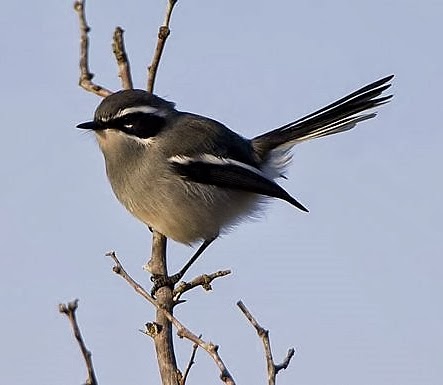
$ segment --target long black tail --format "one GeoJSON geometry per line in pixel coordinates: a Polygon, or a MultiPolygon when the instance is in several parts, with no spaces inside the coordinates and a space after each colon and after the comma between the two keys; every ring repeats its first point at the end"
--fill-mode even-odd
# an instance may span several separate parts
{"type": "Polygon", "coordinates": [[[299,142],[329,135],[349,130],[359,122],[375,117],[377,113],[360,113],[386,103],[392,98],[392,95],[378,97],[392,85],[388,83],[395,75],[391,75],[372,83],[309,115],[252,139],[252,145],[257,155],[262,159],[266,158],[270,151],[280,146],[284,145],[289,148],[299,142]]]}

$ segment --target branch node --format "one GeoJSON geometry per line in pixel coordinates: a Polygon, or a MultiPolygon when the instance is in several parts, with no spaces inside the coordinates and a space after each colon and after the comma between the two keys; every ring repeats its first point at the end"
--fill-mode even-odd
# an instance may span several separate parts
{"type": "Polygon", "coordinates": [[[178,328],[180,329],[177,329],[177,336],[181,339],[185,338],[186,336],[186,334],[182,328],[178,328]]]}
{"type": "Polygon", "coordinates": [[[149,322],[145,324],[145,327],[144,334],[148,335],[153,338],[159,334],[160,334],[163,328],[162,325],[159,324],[155,322],[149,322]]]}
{"type": "Polygon", "coordinates": [[[170,35],[170,30],[168,26],[161,26],[159,27],[158,38],[164,40],[170,35]]]}
{"type": "Polygon", "coordinates": [[[211,343],[209,343],[209,347],[212,351],[217,352],[218,352],[219,348],[219,345],[211,343]]]}

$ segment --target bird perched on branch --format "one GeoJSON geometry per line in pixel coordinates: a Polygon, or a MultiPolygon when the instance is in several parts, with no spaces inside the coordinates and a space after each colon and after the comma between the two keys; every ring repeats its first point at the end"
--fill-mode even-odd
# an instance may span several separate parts
{"type": "Polygon", "coordinates": [[[372,109],[389,101],[392,95],[382,96],[383,92],[390,87],[391,75],[364,87],[309,115],[251,139],[247,139],[232,131],[222,124],[206,117],[177,110],[174,104],[146,91],[135,89],[118,91],[105,98],[96,109],[93,121],[80,124],[76,127],[94,131],[105,160],[107,176],[118,200],[139,220],[167,237],[186,244],[203,241],[202,245],[191,260],[195,260],[208,245],[224,230],[244,219],[258,214],[263,208],[262,203],[270,198],[282,199],[302,211],[309,211],[301,203],[274,181],[283,175],[291,159],[291,148],[302,142],[349,130],[359,123],[377,116],[372,109]]]}

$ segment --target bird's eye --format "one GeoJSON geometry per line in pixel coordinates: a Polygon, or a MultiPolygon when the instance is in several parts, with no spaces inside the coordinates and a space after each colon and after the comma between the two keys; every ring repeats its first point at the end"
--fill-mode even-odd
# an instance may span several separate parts
{"type": "Polygon", "coordinates": [[[121,125],[123,128],[131,130],[134,126],[135,122],[136,124],[135,116],[124,116],[119,119],[120,126],[121,125]]]}
{"type": "Polygon", "coordinates": [[[133,135],[142,138],[147,138],[155,136],[162,128],[165,124],[165,118],[152,113],[134,112],[126,115],[115,118],[112,122],[114,127],[124,132],[129,135],[133,135]]]}

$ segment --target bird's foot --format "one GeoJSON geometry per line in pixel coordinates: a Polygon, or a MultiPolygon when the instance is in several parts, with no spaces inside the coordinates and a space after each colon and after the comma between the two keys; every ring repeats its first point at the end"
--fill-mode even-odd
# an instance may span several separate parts
{"type": "Polygon", "coordinates": [[[214,241],[215,237],[204,241],[197,251],[195,253],[183,267],[179,272],[171,276],[161,275],[152,275],[151,280],[154,284],[150,294],[155,298],[155,293],[162,287],[168,286],[172,291],[181,278],[182,279],[185,274],[192,265],[209,245],[214,241]]]}
{"type": "Polygon", "coordinates": [[[152,283],[153,281],[153,286],[151,290],[151,297],[155,297],[156,292],[161,288],[164,287],[168,287],[172,290],[173,290],[175,285],[176,285],[184,275],[180,272],[171,276],[159,275],[153,275],[151,278],[152,283]]]}

